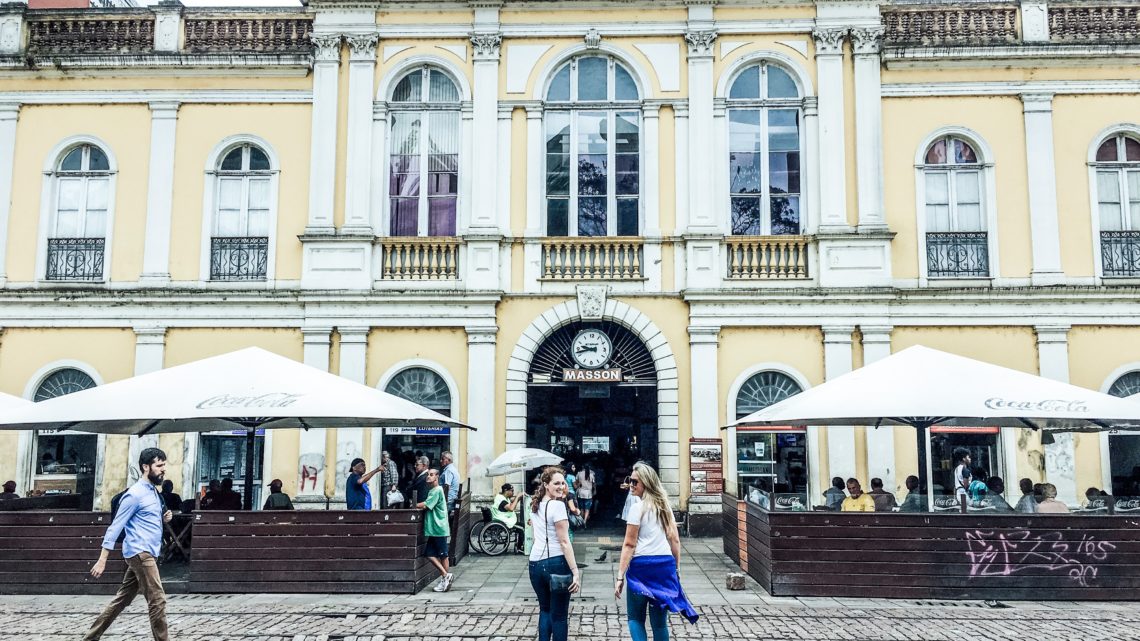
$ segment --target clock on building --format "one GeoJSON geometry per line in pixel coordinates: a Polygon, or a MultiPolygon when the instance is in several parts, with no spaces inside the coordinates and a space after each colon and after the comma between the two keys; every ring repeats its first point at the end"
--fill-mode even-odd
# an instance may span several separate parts
{"type": "Polygon", "coordinates": [[[594,329],[587,329],[578,333],[571,342],[571,356],[575,363],[583,367],[593,369],[600,368],[608,362],[612,354],[612,343],[607,335],[601,331],[594,329]]]}

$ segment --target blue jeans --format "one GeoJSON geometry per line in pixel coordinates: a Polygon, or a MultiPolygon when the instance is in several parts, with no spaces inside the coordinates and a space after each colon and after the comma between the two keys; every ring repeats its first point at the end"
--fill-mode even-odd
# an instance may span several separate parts
{"type": "Polygon", "coordinates": [[[550,588],[550,574],[568,575],[572,573],[565,558],[562,555],[529,563],[529,576],[538,601],[540,610],[538,641],[566,641],[568,636],[568,610],[571,596],[569,592],[553,593],[550,588]]]}
{"type": "Polygon", "coordinates": [[[631,590],[627,589],[627,618],[631,636],[633,641],[648,641],[648,636],[645,624],[647,609],[648,611],[654,641],[668,641],[669,637],[668,620],[668,611],[664,608],[652,604],[649,598],[631,590]]]}

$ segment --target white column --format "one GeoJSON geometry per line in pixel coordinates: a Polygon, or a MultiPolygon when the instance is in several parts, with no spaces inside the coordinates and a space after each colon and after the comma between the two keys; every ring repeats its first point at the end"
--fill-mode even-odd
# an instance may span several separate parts
{"type": "Polygon", "coordinates": [[[660,221],[660,203],[659,182],[660,160],[659,122],[660,104],[646,104],[643,108],[642,113],[644,128],[643,148],[644,152],[641,169],[642,181],[641,191],[643,199],[645,216],[641,236],[655,238],[661,236],[660,221]]]}
{"type": "Polygon", "coordinates": [[[689,326],[688,331],[690,338],[691,415],[692,425],[692,437],[697,438],[720,438],[718,402],[718,349],[719,327],[689,326]]]}
{"type": "Polygon", "coordinates": [[[716,200],[713,187],[714,181],[710,179],[709,173],[715,162],[713,157],[714,115],[713,111],[714,87],[714,51],[717,32],[711,29],[690,30],[684,35],[688,44],[688,85],[689,107],[688,130],[688,149],[689,167],[688,180],[689,204],[688,230],[699,233],[714,233],[718,232],[717,213],[713,204],[716,200]]]}
{"type": "Polygon", "coordinates": [[[883,197],[883,173],[880,51],[883,27],[857,28],[851,31],[854,55],[855,78],[856,145],[858,226],[860,231],[884,231],[886,227],[883,197]]]}
{"type": "Polygon", "coordinates": [[[471,37],[474,54],[473,121],[474,157],[471,168],[472,180],[472,209],[471,230],[483,234],[496,232],[502,225],[497,199],[498,191],[499,145],[497,134],[500,47],[502,38],[500,33],[477,33],[471,37]]]}
{"type": "MultiPolygon", "coordinates": [[[[364,385],[366,378],[366,356],[369,329],[365,327],[338,327],[340,339],[340,376],[364,385]]],[[[344,500],[344,489],[351,460],[358,457],[366,460],[370,470],[375,463],[368,461],[371,457],[364,451],[363,440],[364,428],[338,428],[336,433],[337,451],[336,471],[337,477],[335,494],[338,501],[344,500]]],[[[377,493],[379,480],[370,484],[373,495],[373,506],[378,508],[380,504],[377,493]]]]}
{"type": "Polygon", "coordinates": [[[173,198],[174,165],[178,109],[179,102],[151,102],[150,106],[151,114],[151,138],[150,143],[143,268],[139,283],[160,286],[168,284],[170,279],[169,271],[173,198]]]}
{"type": "Polygon", "coordinates": [[[1031,276],[1032,285],[1051,285],[1064,281],[1064,275],[1060,260],[1060,246],[1053,136],[1052,105],[1053,94],[1022,94],[1024,119],[1033,264],[1031,276]]]}
{"type": "Polygon", "coordinates": [[[373,158],[372,112],[378,35],[374,33],[364,33],[345,36],[350,48],[345,189],[346,197],[345,221],[341,234],[371,236],[373,232],[371,218],[371,185],[373,178],[372,162],[373,158]]]}
{"type": "Polygon", "coordinates": [[[5,103],[0,105],[0,288],[6,284],[6,254],[9,222],[12,202],[16,133],[20,104],[5,103]]]}
{"type": "MultiPolygon", "coordinates": [[[[325,496],[324,485],[326,462],[326,437],[324,429],[310,429],[300,432],[297,495],[300,503],[305,503],[304,497],[308,497],[315,507],[323,509],[325,496]]],[[[325,371],[329,370],[330,360],[331,327],[307,327],[302,329],[304,357],[305,364],[325,371]]]]}
{"type": "MultiPolygon", "coordinates": [[[[875,427],[870,425],[865,427],[869,478],[864,481],[868,483],[870,478],[878,477],[883,480],[885,489],[890,492],[897,492],[894,438],[896,428],[892,426],[875,427]]],[[[861,326],[864,366],[891,355],[891,333],[894,327],[884,326],[863,325],[861,326]]]]}
{"type": "Polygon", "coordinates": [[[804,98],[804,124],[806,149],[808,150],[805,183],[807,193],[805,234],[814,235],[817,231],[820,224],[820,157],[819,124],[818,97],[810,96],[804,98]]]}
{"type": "MultiPolygon", "coordinates": [[[[138,376],[163,369],[166,327],[144,327],[134,327],[136,339],[134,375],[138,376]]],[[[138,457],[142,450],[149,447],[158,447],[158,434],[148,434],[141,436],[133,435],[129,437],[127,467],[128,471],[128,479],[133,482],[139,478],[138,457]]],[[[193,461],[183,460],[183,491],[187,490],[187,483],[189,480],[191,490],[189,496],[193,496],[193,461]],[[187,474],[188,462],[190,474],[187,474]]]]}
{"type": "Polygon", "coordinates": [[[846,29],[825,28],[813,30],[813,36],[815,41],[818,84],[819,139],[820,145],[818,150],[820,183],[827,186],[820,190],[820,233],[851,231],[847,222],[846,201],[846,181],[843,46],[846,29]]]}
{"type": "Polygon", "coordinates": [[[493,460],[497,453],[495,449],[495,408],[496,368],[495,363],[497,327],[476,326],[466,328],[468,340],[468,378],[466,422],[477,429],[467,434],[467,479],[473,500],[489,501],[494,494],[490,478],[485,475],[487,465],[493,460]]]}
{"type": "Polygon", "coordinates": [[[523,289],[527,292],[539,292],[542,271],[542,248],[536,239],[546,234],[546,226],[543,218],[544,178],[543,171],[545,146],[541,105],[526,105],[527,129],[526,209],[526,225],[524,251],[524,272],[523,289]]]}
{"type": "MultiPolygon", "coordinates": [[[[675,166],[674,171],[676,224],[675,229],[666,231],[671,234],[676,234],[688,227],[689,213],[689,179],[690,181],[688,152],[689,144],[689,113],[687,104],[675,104],[673,108],[674,114],[675,166]]],[[[678,282],[678,288],[683,290],[683,282],[678,282]]]]}
{"type": "Polygon", "coordinates": [[[309,215],[305,235],[332,235],[335,231],[333,221],[335,186],[336,152],[338,101],[338,75],[340,60],[341,34],[322,33],[310,35],[314,46],[313,92],[310,163],[309,215]]]}
{"type": "Polygon", "coordinates": [[[512,120],[514,107],[507,105],[499,105],[497,109],[497,127],[498,157],[496,162],[501,170],[497,175],[497,192],[496,201],[498,209],[497,214],[501,229],[510,231],[511,196],[512,138],[512,120]]]}
{"type": "MultiPolygon", "coordinates": [[[[825,379],[829,381],[852,370],[852,336],[854,326],[823,326],[825,379]]],[[[854,427],[840,426],[827,426],[829,472],[832,477],[838,476],[846,479],[854,476],[856,471],[854,427]]]]}
{"type": "MultiPolygon", "coordinates": [[[[1057,499],[1074,507],[1079,504],[1075,475],[1075,443],[1072,433],[1054,434],[1054,443],[1045,446],[1046,481],[1055,485],[1058,492],[1057,499]]],[[[1035,327],[1039,360],[1039,374],[1043,377],[1067,383],[1069,382],[1068,333],[1070,325],[1039,325],[1035,327]]],[[[1007,480],[1007,486],[1013,486],[1013,478],[1007,480]]]]}
{"type": "MultiPolygon", "coordinates": [[[[386,103],[374,103],[372,110],[372,133],[371,168],[375,175],[371,183],[371,194],[370,201],[372,232],[375,236],[387,236],[389,231],[385,228],[382,214],[388,194],[388,168],[384,162],[387,148],[387,124],[388,112],[386,103]]],[[[381,261],[375,260],[374,266],[379,267],[381,261]]],[[[376,279],[380,278],[377,272],[376,279]]]]}

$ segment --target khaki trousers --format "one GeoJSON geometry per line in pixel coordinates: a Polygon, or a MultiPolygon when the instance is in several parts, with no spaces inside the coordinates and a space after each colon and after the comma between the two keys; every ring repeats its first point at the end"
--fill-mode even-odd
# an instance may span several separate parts
{"type": "Polygon", "coordinates": [[[128,567],[119,590],[112,601],[99,616],[83,638],[86,641],[95,641],[101,637],[119,615],[141,591],[148,605],[148,613],[152,635],[155,641],[168,641],[169,637],[166,619],[166,598],[156,560],[149,553],[144,552],[126,559],[128,567]]]}

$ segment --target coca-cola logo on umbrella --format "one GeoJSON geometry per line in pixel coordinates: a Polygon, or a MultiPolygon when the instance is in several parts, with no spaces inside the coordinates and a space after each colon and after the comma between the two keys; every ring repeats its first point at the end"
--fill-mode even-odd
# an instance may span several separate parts
{"type": "Polygon", "coordinates": [[[196,407],[203,410],[218,409],[267,408],[281,408],[288,407],[297,401],[303,395],[279,392],[250,396],[239,396],[224,394],[212,397],[199,402],[196,407]]]}
{"type": "Polygon", "coordinates": [[[1084,401],[1059,399],[1047,399],[1034,401],[1006,399],[998,397],[993,397],[985,400],[985,406],[990,409],[999,410],[1008,410],[1054,412],[1071,412],[1084,413],[1089,411],[1084,401]]]}

